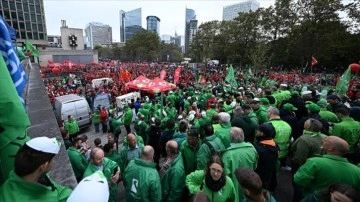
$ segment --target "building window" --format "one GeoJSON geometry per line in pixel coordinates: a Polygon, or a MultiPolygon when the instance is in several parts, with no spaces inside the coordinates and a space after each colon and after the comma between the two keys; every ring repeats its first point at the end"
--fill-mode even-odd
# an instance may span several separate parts
{"type": "Polygon", "coordinates": [[[2,1],[2,5],[4,9],[8,9],[9,7],[8,2],[6,1],[2,1]]]}
{"type": "Polygon", "coordinates": [[[26,30],[31,30],[31,23],[30,22],[26,22],[26,30]]]}
{"type": "Polygon", "coordinates": [[[22,11],[23,10],[22,5],[21,3],[16,3],[16,6],[18,11],[22,11]]]}
{"type": "Polygon", "coordinates": [[[16,10],[15,3],[13,2],[9,2],[10,8],[12,10],[16,10]]]}
{"type": "Polygon", "coordinates": [[[38,32],[33,32],[33,35],[35,40],[39,40],[38,32]]]}
{"type": "Polygon", "coordinates": [[[45,40],[45,38],[43,33],[39,33],[39,39],[41,40],[45,40]]]}
{"type": "Polygon", "coordinates": [[[26,12],[29,12],[29,9],[28,4],[24,4],[23,6],[23,10],[26,12]]]}
{"type": "Polygon", "coordinates": [[[44,30],[43,29],[43,25],[42,24],[38,24],[38,31],[39,31],[43,32],[44,30]]]}

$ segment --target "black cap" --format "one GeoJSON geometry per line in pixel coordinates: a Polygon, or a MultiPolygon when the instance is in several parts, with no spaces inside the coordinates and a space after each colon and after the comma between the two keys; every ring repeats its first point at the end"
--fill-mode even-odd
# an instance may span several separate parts
{"type": "Polygon", "coordinates": [[[247,104],[241,106],[243,110],[247,109],[251,109],[251,106],[247,104]]]}
{"type": "Polygon", "coordinates": [[[267,138],[272,138],[274,137],[276,132],[274,126],[273,127],[272,123],[268,122],[270,123],[265,123],[258,126],[260,127],[258,127],[260,132],[261,132],[265,135],[262,137],[267,138]]]}

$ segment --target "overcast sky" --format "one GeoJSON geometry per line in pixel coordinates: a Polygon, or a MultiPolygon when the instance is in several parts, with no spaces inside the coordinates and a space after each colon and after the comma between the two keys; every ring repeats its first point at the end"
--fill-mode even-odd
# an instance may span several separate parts
{"type": "MultiPolygon", "coordinates": [[[[245,0],[233,1],[235,0],[225,0],[221,1],[211,0],[195,0],[191,1],[165,0],[156,1],[152,0],[134,0],[130,1],[118,0],[107,1],[89,0],[44,0],[45,15],[48,35],[60,35],[61,20],[66,20],[68,27],[85,29],[87,23],[92,22],[98,22],[110,25],[113,31],[113,41],[119,42],[120,36],[119,10],[129,11],[141,7],[142,9],[142,27],[146,29],[146,17],[150,15],[154,15],[160,18],[160,35],[168,34],[173,36],[176,30],[179,35],[184,35],[185,17],[185,7],[195,10],[199,25],[204,22],[215,20],[222,20],[222,15],[223,7],[232,4],[241,2],[245,0]]],[[[268,7],[274,3],[274,0],[258,0],[260,3],[260,7],[268,7]]]]}

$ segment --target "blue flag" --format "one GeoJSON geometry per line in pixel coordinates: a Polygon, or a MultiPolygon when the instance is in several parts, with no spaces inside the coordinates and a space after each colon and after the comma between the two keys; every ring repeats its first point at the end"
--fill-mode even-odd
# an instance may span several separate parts
{"type": "Polygon", "coordinates": [[[3,16],[0,16],[0,20],[3,20],[8,30],[11,40],[16,40],[16,33],[15,29],[8,24],[2,17],[3,16]]]}
{"type": "MultiPolygon", "coordinates": [[[[22,96],[27,80],[26,75],[21,64],[19,59],[17,55],[17,52],[15,48],[12,43],[11,37],[8,29],[2,17],[0,15],[0,51],[4,60],[10,75],[19,97],[22,103],[24,104],[24,100],[22,96]]],[[[0,89],[2,90],[7,87],[1,86],[0,89]]]]}

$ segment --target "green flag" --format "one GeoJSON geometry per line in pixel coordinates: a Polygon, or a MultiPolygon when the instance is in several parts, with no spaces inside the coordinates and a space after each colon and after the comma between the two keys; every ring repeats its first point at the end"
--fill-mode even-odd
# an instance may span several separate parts
{"type": "Polygon", "coordinates": [[[20,100],[14,84],[10,76],[9,71],[0,52],[0,120],[0,173],[0,185],[6,180],[10,172],[14,167],[15,156],[20,147],[29,139],[26,132],[27,127],[30,126],[30,122],[26,113],[23,105],[20,100]]]}
{"type": "Polygon", "coordinates": [[[351,77],[351,69],[349,66],[347,69],[342,75],[339,79],[336,85],[336,88],[335,93],[338,95],[345,95],[348,90],[351,77]]]}
{"type": "Polygon", "coordinates": [[[226,81],[231,85],[237,87],[237,82],[234,75],[234,71],[232,66],[231,64],[228,70],[227,77],[226,75],[225,81],[226,81]]]}
{"type": "Polygon", "coordinates": [[[39,56],[39,52],[38,51],[33,45],[34,44],[32,44],[27,40],[25,40],[25,44],[26,48],[29,52],[31,52],[34,57],[38,57],[39,56]]]}
{"type": "Polygon", "coordinates": [[[21,61],[25,59],[26,57],[24,53],[22,48],[20,47],[16,47],[17,54],[20,60],[21,61]]]}

